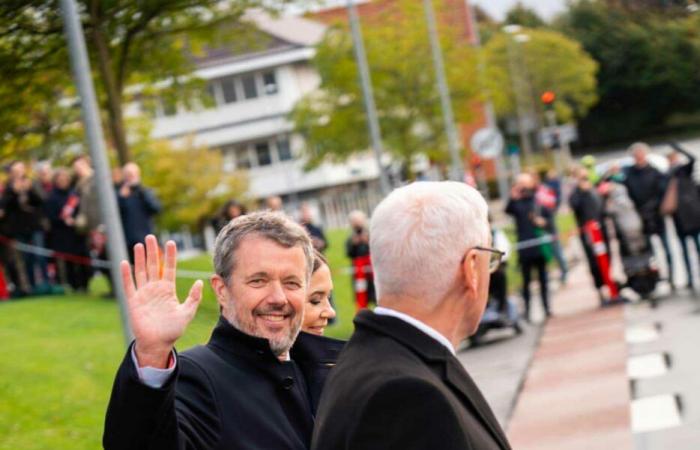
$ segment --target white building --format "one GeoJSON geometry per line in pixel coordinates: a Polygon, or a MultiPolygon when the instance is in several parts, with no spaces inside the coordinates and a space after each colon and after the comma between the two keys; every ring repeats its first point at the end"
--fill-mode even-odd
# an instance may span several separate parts
{"type": "Polygon", "coordinates": [[[250,183],[248,194],[257,200],[276,195],[283,197],[287,211],[292,213],[301,201],[308,201],[318,212],[319,219],[329,227],[346,226],[346,214],[353,209],[370,210],[379,200],[377,168],[371,155],[355,158],[342,165],[325,164],[310,172],[303,171],[303,139],[292,134],[293,125],[287,117],[302,96],[318,87],[320,79],[310,63],[315,53],[315,46],[323,36],[326,26],[300,17],[286,17],[274,19],[260,14],[251,18],[265,38],[258,49],[237,54],[227,51],[210,52],[208,57],[198,62],[195,75],[207,81],[207,87],[215,102],[215,106],[194,111],[188,111],[178,107],[160,107],[154,124],[153,137],[176,141],[191,137],[195,142],[223,152],[227,170],[248,169],[250,183]]]}

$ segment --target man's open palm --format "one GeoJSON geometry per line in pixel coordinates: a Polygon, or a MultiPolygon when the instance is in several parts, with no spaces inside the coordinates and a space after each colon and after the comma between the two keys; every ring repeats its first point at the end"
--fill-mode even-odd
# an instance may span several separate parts
{"type": "Polygon", "coordinates": [[[176,244],[168,240],[165,250],[165,262],[161,277],[158,245],[155,236],[147,235],[145,250],[143,244],[137,244],[134,249],[134,272],[135,284],[132,278],[130,265],[124,260],[121,265],[121,274],[126,296],[130,319],[136,343],[136,353],[140,366],[147,365],[157,367],[164,365],[176,341],[183,333],[195,314],[202,297],[202,281],[198,280],[193,284],[188,296],[183,303],[179,302],[176,292],[176,244]]]}

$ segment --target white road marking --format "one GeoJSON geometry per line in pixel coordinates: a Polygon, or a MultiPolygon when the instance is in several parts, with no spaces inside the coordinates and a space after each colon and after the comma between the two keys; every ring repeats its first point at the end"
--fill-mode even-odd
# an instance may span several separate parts
{"type": "Polygon", "coordinates": [[[633,326],[627,328],[625,335],[627,343],[632,344],[638,344],[652,342],[659,338],[659,332],[657,328],[654,324],[645,324],[641,325],[633,326]]]}
{"type": "Polygon", "coordinates": [[[628,376],[632,379],[644,379],[651,378],[663,375],[668,372],[667,361],[662,353],[654,353],[650,354],[630,357],[627,362],[627,370],[628,376]]]}
{"type": "Polygon", "coordinates": [[[674,395],[667,394],[637,399],[633,400],[631,406],[632,431],[635,433],[640,433],[665,429],[675,427],[681,425],[681,419],[676,399],[674,395]]]}

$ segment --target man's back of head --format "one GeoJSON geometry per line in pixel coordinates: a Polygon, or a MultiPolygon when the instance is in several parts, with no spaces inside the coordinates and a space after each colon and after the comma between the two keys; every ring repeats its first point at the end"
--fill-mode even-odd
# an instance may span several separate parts
{"type": "Polygon", "coordinates": [[[370,243],[379,305],[408,312],[412,315],[429,315],[444,302],[461,301],[456,296],[463,292],[465,281],[462,267],[467,253],[475,247],[490,245],[487,204],[481,195],[474,189],[462,183],[454,182],[417,182],[396,190],[380,203],[373,213],[370,228],[370,243]]]}

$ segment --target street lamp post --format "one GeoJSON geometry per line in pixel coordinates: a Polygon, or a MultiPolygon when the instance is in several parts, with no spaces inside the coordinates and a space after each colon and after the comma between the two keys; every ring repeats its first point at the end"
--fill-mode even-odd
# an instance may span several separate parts
{"type": "Polygon", "coordinates": [[[521,147],[526,161],[529,165],[532,155],[532,148],[530,138],[527,130],[526,117],[527,109],[523,95],[523,80],[516,59],[514,44],[528,42],[529,36],[522,34],[517,34],[521,31],[521,27],[517,25],[509,25],[504,27],[504,31],[508,34],[507,50],[509,67],[516,105],[517,115],[517,121],[521,147]]]}
{"type": "Polygon", "coordinates": [[[371,143],[376,163],[379,173],[380,188],[384,196],[388,195],[391,190],[391,186],[385,169],[382,163],[382,155],[384,151],[382,140],[380,127],[377,114],[370,74],[357,11],[353,0],[347,0],[347,6],[354,50],[362,89],[363,93],[368,125],[370,133],[371,143]]]}
{"type": "Polygon", "coordinates": [[[444,123],[447,137],[451,161],[450,179],[457,181],[464,181],[464,168],[463,161],[460,154],[460,143],[458,131],[455,125],[453,112],[450,97],[449,87],[446,79],[443,56],[438,37],[432,2],[431,0],[424,0],[424,6],[431,48],[436,79],[440,97],[444,123]]]}
{"type": "MultiPolygon", "coordinates": [[[[508,176],[504,162],[505,152],[502,153],[494,159],[497,175],[500,200],[506,200],[509,194],[508,181],[508,176]]],[[[481,41],[479,27],[476,17],[476,12],[473,1],[465,0],[468,10],[470,25],[473,35],[474,44],[477,48],[481,48],[481,41]]],[[[493,104],[489,96],[484,106],[486,117],[487,127],[495,130],[498,129],[493,104]]],[[[486,78],[486,68],[482,57],[479,59],[478,69],[482,84],[486,78]]]]}
{"type": "Polygon", "coordinates": [[[104,144],[104,139],[100,121],[82,27],[77,10],[75,0],[60,0],[65,32],[69,48],[72,69],[81,102],[83,120],[87,141],[95,171],[95,179],[102,220],[107,229],[108,242],[107,247],[109,255],[112,282],[120,308],[124,336],[127,346],[134,339],[125,303],[125,295],[120,276],[120,262],[127,259],[126,246],[115,194],[111,179],[109,165],[104,144]]]}

